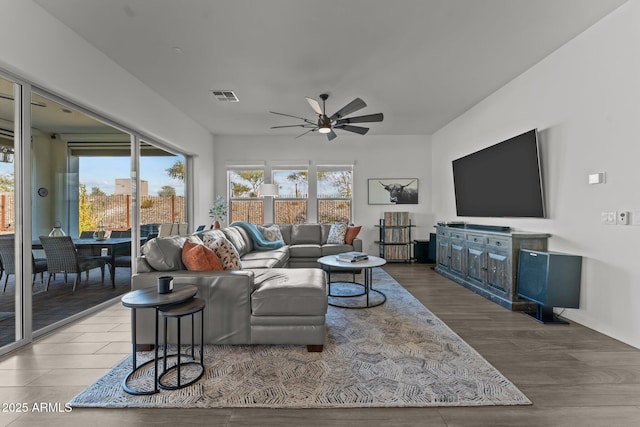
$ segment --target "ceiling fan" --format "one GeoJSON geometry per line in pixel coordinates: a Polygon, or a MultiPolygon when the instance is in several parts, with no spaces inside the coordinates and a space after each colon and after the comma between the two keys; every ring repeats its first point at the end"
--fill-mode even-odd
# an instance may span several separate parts
{"type": "Polygon", "coordinates": [[[363,135],[367,133],[369,128],[358,126],[353,126],[352,123],[378,122],[383,121],[383,113],[372,114],[348,118],[344,117],[367,106],[366,103],[358,97],[345,106],[330,116],[326,115],[325,103],[329,96],[328,94],[321,94],[322,108],[318,101],[309,97],[305,98],[313,110],[318,116],[317,122],[306,118],[271,111],[271,113],[304,120],[303,124],[279,126],[274,126],[270,129],[293,127],[300,127],[310,129],[295,138],[298,138],[310,132],[318,131],[319,133],[326,134],[329,141],[334,140],[337,136],[334,130],[339,129],[363,135]]]}

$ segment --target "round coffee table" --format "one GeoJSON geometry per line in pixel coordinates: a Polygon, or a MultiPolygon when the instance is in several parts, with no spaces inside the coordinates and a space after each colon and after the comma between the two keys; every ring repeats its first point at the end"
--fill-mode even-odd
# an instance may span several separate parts
{"type": "Polygon", "coordinates": [[[122,296],[121,301],[124,306],[132,309],[132,370],[123,381],[123,388],[127,393],[135,395],[147,395],[154,394],[159,392],[158,371],[158,363],[159,359],[158,348],[158,312],[160,308],[169,305],[182,303],[193,298],[197,293],[197,287],[192,285],[178,285],[171,293],[159,294],[156,287],[147,289],[140,289],[132,291],[122,296]],[[137,367],[136,353],[137,342],[136,327],[136,310],[140,308],[151,308],[155,309],[155,357],[137,367]],[[137,390],[133,389],[128,386],[129,379],[140,369],[144,366],[154,362],[154,390],[137,390]]]}
{"type": "Polygon", "coordinates": [[[369,255],[367,260],[352,262],[347,262],[338,260],[336,255],[330,255],[319,258],[318,261],[322,269],[326,271],[328,275],[328,296],[336,298],[349,298],[365,296],[365,306],[355,306],[343,305],[329,302],[329,305],[341,308],[355,309],[368,308],[379,306],[386,302],[386,295],[380,291],[373,288],[372,277],[372,271],[374,267],[379,267],[386,264],[386,260],[379,257],[369,255]],[[331,272],[349,272],[354,273],[359,270],[363,270],[364,278],[364,283],[359,283],[354,281],[344,283],[351,283],[355,285],[363,287],[363,293],[344,295],[333,295],[331,292],[331,272]],[[371,291],[381,296],[382,300],[375,303],[371,303],[370,296],[371,291]]]}

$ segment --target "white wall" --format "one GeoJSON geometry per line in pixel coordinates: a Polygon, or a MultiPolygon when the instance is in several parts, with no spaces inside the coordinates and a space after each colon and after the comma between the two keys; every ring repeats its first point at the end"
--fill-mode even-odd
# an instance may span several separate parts
{"type": "Polygon", "coordinates": [[[227,161],[252,160],[271,162],[281,160],[308,160],[318,164],[336,162],[354,161],[354,223],[364,226],[359,236],[363,239],[363,249],[371,254],[378,254],[378,246],[373,242],[378,239],[378,230],[373,226],[379,222],[382,211],[412,211],[412,219],[418,226],[414,229],[415,237],[428,237],[433,230],[434,221],[431,204],[432,189],[431,180],[431,145],[429,136],[408,136],[346,135],[342,134],[333,142],[329,142],[322,135],[309,135],[296,140],[293,136],[216,136],[215,161],[216,194],[226,195],[226,165],[227,161]],[[419,178],[419,205],[368,205],[368,178],[419,178]]]}
{"type": "Polygon", "coordinates": [[[605,226],[600,223],[601,212],[640,209],[640,143],[637,130],[640,111],[640,1],[632,0],[433,135],[433,160],[434,208],[438,219],[463,220],[476,223],[509,225],[520,230],[550,232],[550,250],[583,255],[583,264],[580,309],[565,311],[567,318],[640,348],[640,270],[636,267],[640,261],[640,226],[605,226]],[[535,127],[539,129],[541,142],[541,154],[548,212],[548,220],[456,218],[451,166],[452,160],[535,127]],[[608,179],[604,185],[588,185],[587,174],[605,171],[608,179]]]}
{"type": "Polygon", "coordinates": [[[196,204],[195,209],[196,223],[206,222],[208,206],[212,202],[213,186],[213,171],[209,166],[213,158],[213,139],[210,133],[118,65],[31,1],[0,0],[3,19],[0,32],[0,68],[73,102],[168,145],[197,156],[195,160],[197,181],[195,191],[196,204]]]}

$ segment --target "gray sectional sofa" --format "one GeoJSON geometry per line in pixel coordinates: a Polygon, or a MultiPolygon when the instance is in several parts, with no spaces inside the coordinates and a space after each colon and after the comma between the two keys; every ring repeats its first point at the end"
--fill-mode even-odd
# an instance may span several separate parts
{"type": "MultiPolygon", "coordinates": [[[[285,246],[270,250],[255,250],[252,239],[242,227],[231,226],[221,230],[208,230],[192,236],[171,236],[155,241],[156,253],[151,253],[143,247],[143,256],[137,260],[137,272],[132,279],[132,290],[156,287],[158,277],[169,275],[173,277],[175,285],[190,284],[198,288],[198,297],[207,301],[204,313],[204,329],[205,344],[306,344],[309,351],[321,351],[325,340],[325,316],[327,309],[327,294],[325,273],[318,266],[317,259],[322,256],[351,251],[361,251],[362,241],[356,238],[352,244],[326,243],[330,228],[328,224],[288,224],[279,226],[285,246]],[[186,240],[203,240],[223,236],[231,242],[240,256],[242,269],[233,271],[188,271],[181,262],[181,248],[186,240]]],[[[137,319],[137,344],[152,344],[154,340],[154,310],[138,310],[137,319]]],[[[190,334],[190,322],[183,322],[183,333],[190,334]]],[[[175,342],[175,331],[169,331],[169,339],[175,342]]]]}

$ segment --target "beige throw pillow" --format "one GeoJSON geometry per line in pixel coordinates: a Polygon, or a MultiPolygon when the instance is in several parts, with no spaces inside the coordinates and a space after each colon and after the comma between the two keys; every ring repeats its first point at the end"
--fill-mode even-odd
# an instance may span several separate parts
{"type": "Polygon", "coordinates": [[[258,229],[266,240],[271,242],[280,240],[284,240],[280,230],[279,226],[275,224],[268,227],[260,226],[262,225],[257,225],[258,229]]]}

